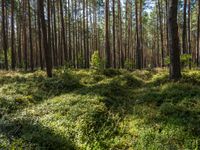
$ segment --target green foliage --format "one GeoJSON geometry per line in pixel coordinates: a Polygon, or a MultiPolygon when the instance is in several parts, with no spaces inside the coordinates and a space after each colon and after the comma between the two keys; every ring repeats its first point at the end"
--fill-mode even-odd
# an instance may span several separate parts
{"type": "Polygon", "coordinates": [[[90,64],[92,69],[98,70],[102,70],[104,66],[104,64],[99,55],[99,52],[97,51],[95,51],[92,56],[90,64]]]}
{"type": "MultiPolygon", "coordinates": [[[[190,62],[190,61],[192,58],[191,54],[182,54],[180,57],[180,61],[183,67],[188,66],[190,62]]],[[[170,65],[170,57],[169,56],[165,58],[165,64],[170,65]]]]}
{"type": "Polygon", "coordinates": [[[183,54],[182,56],[181,54],[180,61],[181,59],[181,64],[185,65],[183,66],[188,66],[190,62],[191,58],[192,60],[192,55],[190,54],[183,54]]]}
{"type": "Polygon", "coordinates": [[[133,61],[132,61],[128,59],[126,59],[124,66],[125,69],[130,70],[134,67],[134,65],[133,61]]]}
{"type": "Polygon", "coordinates": [[[164,60],[164,61],[166,65],[170,65],[170,57],[168,55],[164,60]]]}

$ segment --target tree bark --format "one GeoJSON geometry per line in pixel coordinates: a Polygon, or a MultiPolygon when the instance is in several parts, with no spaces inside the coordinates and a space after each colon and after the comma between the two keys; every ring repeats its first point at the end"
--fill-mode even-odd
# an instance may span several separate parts
{"type": "Polygon", "coordinates": [[[164,67],[165,66],[164,61],[164,43],[163,32],[162,17],[161,7],[162,5],[162,0],[160,3],[160,0],[158,0],[158,4],[159,14],[160,30],[161,44],[161,61],[162,59],[161,63],[162,61],[161,66],[164,67]]]}
{"type": "Polygon", "coordinates": [[[15,8],[14,2],[16,1],[12,0],[11,1],[11,60],[12,58],[11,65],[12,69],[15,70],[16,64],[15,48],[14,43],[15,45],[15,37],[14,22],[14,8],[15,10],[14,6],[15,8]]]}
{"type": "Polygon", "coordinates": [[[31,71],[35,70],[34,69],[34,64],[33,55],[33,51],[32,36],[32,25],[31,18],[32,20],[31,16],[32,18],[31,11],[30,1],[28,1],[28,5],[29,17],[29,39],[30,45],[29,43],[30,51],[30,61],[31,71]]]}
{"type": "MultiPolygon", "coordinates": [[[[188,0],[188,45],[189,53],[192,57],[191,48],[191,2],[192,1],[188,0]]],[[[189,69],[191,69],[191,67],[192,59],[189,59],[189,69]]]]}
{"type": "Polygon", "coordinates": [[[109,31],[109,0],[106,0],[105,9],[105,44],[106,58],[106,68],[110,68],[111,66],[110,50],[110,45],[109,36],[110,38],[109,31]]]}
{"type": "Polygon", "coordinates": [[[45,50],[46,63],[47,75],[48,77],[52,77],[52,66],[51,51],[49,49],[49,44],[47,38],[48,38],[47,36],[47,32],[45,20],[44,7],[44,0],[39,0],[39,7],[40,17],[42,29],[43,40],[44,52],[45,50]]]}
{"type": "Polygon", "coordinates": [[[137,42],[136,46],[137,44],[136,49],[136,69],[142,69],[142,65],[141,54],[141,48],[139,29],[140,28],[139,25],[138,10],[138,0],[135,0],[135,7],[136,21],[136,44],[137,42]]]}
{"type": "Polygon", "coordinates": [[[200,45],[200,0],[198,0],[198,17],[197,21],[198,19],[197,24],[198,28],[197,26],[198,30],[197,28],[197,57],[196,55],[197,59],[196,57],[197,61],[196,59],[197,63],[197,68],[199,65],[199,59],[200,45]]]}
{"type": "Polygon", "coordinates": [[[8,58],[7,53],[8,49],[8,45],[6,33],[6,27],[5,23],[6,25],[5,20],[5,0],[2,0],[2,29],[3,39],[3,43],[4,57],[5,61],[4,59],[5,63],[5,69],[8,70],[8,58]]]}
{"type": "Polygon", "coordinates": [[[182,40],[182,44],[183,54],[186,54],[187,52],[187,20],[186,22],[187,15],[187,11],[186,13],[187,9],[187,0],[184,0],[184,8],[183,12],[184,10],[183,15],[183,19],[184,17],[183,22],[183,27],[182,40]]]}
{"type": "Polygon", "coordinates": [[[113,9],[112,7],[113,15],[113,63],[115,69],[116,67],[116,54],[115,41],[116,37],[115,39],[115,0],[113,0],[113,9]]]}
{"type": "Polygon", "coordinates": [[[178,32],[177,15],[178,4],[178,0],[169,0],[168,20],[169,38],[170,56],[170,78],[173,80],[177,80],[181,78],[181,74],[180,57],[179,41],[178,32]]]}

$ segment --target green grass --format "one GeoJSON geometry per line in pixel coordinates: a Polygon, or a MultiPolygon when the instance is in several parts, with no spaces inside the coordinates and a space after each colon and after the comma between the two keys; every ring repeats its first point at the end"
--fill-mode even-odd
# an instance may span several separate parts
{"type": "Polygon", "coordinates": [[[104,70],[100,73],[90,70],[66,70],[68,71],[55,70],[53,79],[46,78],[44,72],[38,71],[33,73],[13,72],[0,72],[0,149],[61,149],[65,150],[70,149],[90,149],[105,150],[109,149],[152,150],[158,149],[165,150],[193,149],[200,150],[200,72],[196,70],[188,71],[183,71],[183,79],[178,82],[169,82],[167,70],[147,70],[130,72],[123,70],[112,70],[104,70]]]}

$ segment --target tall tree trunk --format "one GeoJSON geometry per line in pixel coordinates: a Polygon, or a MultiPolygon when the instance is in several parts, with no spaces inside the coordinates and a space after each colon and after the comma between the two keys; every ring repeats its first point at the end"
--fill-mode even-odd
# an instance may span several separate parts
{"type": "MultiPolygon", "coordinates": [[[[21,19],[18,19],[17,27],[17,31],[18,41],[17,40],[18,44],[18,48],[17,46],[18,50],[17,49],[18,52],[18,67],[21,68],[22,63],[22,59],[21,46],[21,19]]],[[[18,16],[21,17],[21,15],[18,16]]]]}
{"type": "Polygon", "coordinates": [[[177,80],[181,78],[181,74],[180,57],[179,41],[178,32],[177,15],[178,4],[178,0],[169,0],[168,20],[169,38],[170,56],[170,78],[174,80],[177,80]]]}
{"type": "MultiPolygon", "coordinates": [[[[191,2],[192,1],[188,0],[188,45],[189,53],[192,57],[191,48],[191,2]]],[[[189,68],[191,69],[192,58],[191,60],[190,58],[189,63],[189,68]]]]}
{"type": "Polygon", "coordinates": [[[51,55],[51,57],[48,59],[51,59],[51,68],[53,65],[52,60],[52,45],[51,30],[51,0],[47,0],[47,20],[48,18],[47,23],[48,21],[47,25],[48,23],[47,28],[48,32],[47,30],[48,44],[48,50],[51,55]]]}
{"type": "Polygon", "coordinates": [[[118,63],[119,65],[117,66],[122,67],[123,65],[121,61],[123,59],[123,55],[122,50],[123,52],[122,47],[122,22],[121,7],[121,2],[122,1],[118,0],[118,35],[116,36],[118,36],[117,40],[118,46],[118,63]]]}
{"type": "Polygon", "coordinates": [[[37,9],[38,13],[38,32],[37,30],[38,34],[38,38],[39,46],[39,50],[40,64],[41,70],[45,69],[44,68],[43,60],[43,56],[42,41],[42,37],[41,30],[42,32],[41,27],[40,13],[39,9],[40,5],[39,7],[40,3],[38,2],[41,0],[38,0],[37,3],[38,3],[37,7],[38,11],[37,9]]]}
{"type": "Polygon", "coordinates": [[[6,27],[5,23],[6,25],[5,20],[5,0],[2,0],[2,30],[3,36],[2,34],[3,38],[3,43],[4,57],[5,61],[4,59],[5,63],[5,69],[8,70],[8,58],[7,53],[8,49],[8,45],[6,33],[6,27]]]}
{"type": "Polygon", "coordinates": [[[57,68],[58,65],[58,53],[57,55],[58,51],[58,47],[57,40],[58,42],[57,37],[57,25],[56,12],[55,1],[57,0],[52,1],[54,2],[53,9],[54,14],[53,12],[54,24],[54,44],[55,46],[54,51],[55,49],[54,63],[57,68]]]}
{"type": "Polygon", "coordinates": [[[184,20],[183,18],[183,27],[182,40],[182,44],[183,54],[186,54],[187,52],[187,20],[186,22],[187,16],[187,0],[184,0],[184,4],[183,15],[184,20]]]}
{"type": "Polygon", "coordinates": [[[44,52],[45,50],[46,63],[47,75],[48,77],[52,77],[52,66],[51,51],[49,49],[49,44],[47,38],[48,38],[47,36],[47,32],[45,20],[44,7],[44,0],[40,0],[38,1],[39,3],[39,7],[40,17],[42,29],[43,40],[44,52]]]}
{"type": "Polygon", "coordinates": [[[83,50],[82,55],[83,53],[82,57],[84,57],[84,67],[86,67],[85,63],[86,65],[86,48],[87,50],[86,45],[86,36],[85,38],[86,32],[86,28],[85,30],[86,26],[85,28],[86,24],[85,21],[86,11],[86,7],[85,0],[83,0],[83,27],[82,25],[83,31],[83,38],[82,36],[83,40],[83,50]]]}
{"type": "Polygon", "coordinates": [[[65,26],[63,12],[63,5],[62,0],[60,0],[60,10],[61,22],[61,26],[62,32],[61,30],[62,36],[63,45],[64,51],[63,49],[64,53],[64,59],[67,63],[68,59],[68,52],[67,45],[65,44],[67,44],[66,40],[65,31],[65,26]]]}
{"type": "Polygon", "coordinates": [[[30,53],[30,61],[31,71],[35,70],[34,69],[34,64],[33,55],[33,51],[32,36],[32,25],[31,18],[32,20],[31,16],[32,18],[31,11],[30,1],[28,1],[28,5],[29,17],[29,39],[30,53]]]}
{"type": "Polygon", "coordinates": [[[86,40],[87,44],[86,57],[86,68],[89,68],[89,58],[90,54],[89,43],[89,22],[88,24],[89,20],[89,10],[88,6],[89,8],[88,0],[86,0],[86,11],[87,9],[86,14],[86,38],[87,42],[86,40]]]}
{"type": "Polygon", "coordinates": [[[115,69],[116,67],[116,54],[115,41],[115,0],[113,0],[113,9],[112,7],[113,15],[113,63],[115,69]]]}
{"type": "Polygon", "coordinates": [[[137,44],[136,49],[136,68],[138,69],[142,69],[142,65],[141,54],[141,48],[140,50],[141,47],[139,30],[139,26],[138,11],[138,0],[135,0],[135,7],[136,21],[136,44],[137,42],[136,46],[137,44]]]}
{"type": "Polygon", "coordinates": [[[198,0],[198,17],[197,21],[198,19],[197,24],[198,28],[197,26],[198,30],[197,28],[197,57],[196,55],[197,59],[196,57],[197,61],[196,59],[197,63],[197,68],[199,65],[199,59],[200,45],[200,0],[198,0]]]}
{"type": "Polygon", "coordinates": [[[24,68],[26,72],[28,68],[28,58],[27,54],[28,56],[27,45],[27,19],[26,21],[27,15],[26,16],[27,1],[25,0],[23,0],[23,44],[24,48],[23,46],[24,52],[24,66],[25,64],[24,68]]]}
{"type": "Polygon", "coordinates": [[[69,60],[71,62],[69,62],[71,66],[72,62],[72,50],[71,37],[71,9],[70,11],[71,5],[70,0],[68,0],[68,34],[69,40],[68,38],[69,42],[69,60]]]}
{"type": "Polygon", "coordinates": [[[158,4],[159,14],[160,30],[161,44],[161,56],[162,64],[161,64],[163,68],[164,66],[164,44],[163,31],[162,16],[161,8],[162,4],[162,1],[158,0],[158,4]]]}
{"type": "Polygon", "coordinates": [[[11,0],[11,60],[12,58],[11,66],[14,71],[15,69],[16,64],[15,49],[15,45],[14,47],[15,41],[14,42],[15,38],[14,21],[14,8],[15,10],[14,6],[15,8],[14,1],[15,0],[11,0]]]}
{"type": "Polygon", "coordinates": [[[142,15],[143,9],[143,0],[140,0],[140,5],[139,20],[139,32],[140,36],[139,34],[140,38],[140,46],[141,60],[141,67],[144,67],[144,63],[143,65],[144,61],[144,59],[143,61],[144,57],[143,54],[144,56],[143,49],[143,19],[142,15]]]}
{"type": "Polygon", "coordinates": [[[169,56],[169,41],[168,28],[168,18],[167,20],[168,16],[168,0],[165,0],[166,5],[165,3],[166,6],[165,10],[166,8],[166,46],[167,52],[167,56],[169,56]]]}
{"type": "Polygon", "coordinates": [[[105,5],[105,44],[106,58],[106,68],[110,68],[111,66],[110,51],[110,43],[109,39],[110,41],[109,36],[110,38],[109,32],[110,34],[109,29],[109,0],[106,0],[105,5]]]}

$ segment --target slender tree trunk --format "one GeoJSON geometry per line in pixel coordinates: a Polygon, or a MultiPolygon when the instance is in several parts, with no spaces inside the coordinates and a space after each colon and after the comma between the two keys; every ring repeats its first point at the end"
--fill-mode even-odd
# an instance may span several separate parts
{"type": "Polygon", "coordinates": [[[26,21],[27,15],[26,16],[27,1],[25,0],[23,0],[23,44],[24,48],[23,46],[24,52],[24,66],[25,64],[24,68],[25,66],[25,71],[27,71],[28,67],[28,58],[27,43],[27,19],[26,21]]]}
{"type": "Polygon", "coordinates": [[[160,66],[164,67],[165,66],[164,61],[164,44],[163,31],[162,16],[161,8],[162,4],[162,1],[158,0],[158,4],[159,14],[160,30],[161,44],[161,55],[162,65],[160,66]]]}
{"type": "Polygon", "coordinates": [[[118,0],[118,29],[117,27],[118,31],[118,35],[116,36],[118,36],[117,40],[118,46],[118,64],[119,68],[123,66],[121,62],[121,59],[123,58],[122,54],[123,55],[121,52],[122,52],[122,24],[121,9],[121,2],[122,1],[118,0]]]}
{"type": "Polygon", "coordinates": [[[70,12],[71,5],[70,0],[68,0],[68,34],[69,40],[68,38],[69,42],[69,56],[70,66],[72,63],[72,47],[71,40],[72,42],[71,37],[71,10],[70,12]]]}
{"type": "Polygon", "coordinates": [[[52,59],[52,45],[51,30],[51,0],[47,0],[47,20],[48,18],[47,23],[48,21],[47,25],[48,23],[47,27],[47,31],[48,45],[48,51],[51,55],[49,58],[50,60],[51,58],[51,67],[53,67],[52,59]]]}
{"type": "Polygon", "coordinates": [[[199,59],[200,45],[200,0],[198,0],[198,17],[197,21],[198,19],[197,24],[198,28],[197,26],[198,30],[197,28],[197,57],[196,55],[197,59],[196,57],[197,61],[196,59],[197,63],[197,68],[199,65],[199,59]]]}
{"type": "Polygon", "coordinates": [[[156,67],[160,67],[160,40],[159,27],[159,15],[158,10],[156,7],[157,20],[157,24],[156,22],[157,28],[156,26],[157,30],[157,39],[156,37],[157,43],[157,52],[156,55],[157,53],[156,57],[157,61],[156,63],[156,67]]]}
{"type": "Polygon", "coordinates": [[[184,20],[183,18],[183,27],[182,40],[182,44],[183,54],[186,54],[187,52],[187,20],[186,22],[187,16],[187,0],[184,0],[184,4],[183,15],[184,20]]]}
{"type": "Polygon", "coordinates": [[[42,29],[43,40],[44,52],[45,50],[46,63],[47,75],[48,77],[52,77],[52,66],[51,51],[49,49],[49,44],[47,38],[48,38],[47,36],[47,32],[45,20],[44,7],[44,0],[39,0],[39,7],[40,17],[42,29]]]}
{"type": "Polygon", "coordinates": [[[167,20],[168,16],[168,0],[165,0],[166,5],[165,3],[166,6],[165,10],[166,8],[166,46],[167,52],[167,56],[169,56],[169,41],[168,28],[168,18],[167,20]]]}
{"type": "Polygon", "coordinates": [[[58,46],[57,42],[58,44],[57,39],[57,24],[56,13],[55,0],[52,2],[54,2],[53,9],[54,14],[53,12],[54,22],[54,41],[55,49],[54,47],[55,51],[55,57],[54,55],[55,59],[54,57],[54,63],[57,68],[58,64],[58,53],[57,55],[58,51],[58,46]]]}
{"type": "Polygon", "coordinates": [[[115,0],[113,0],[113,9],[112,7],[113,11],[112,9],[113,13],[113,63],[115,69],[116,67],[116,54],[115,41],[115,0]]]}
{"type": "Polygon", "coordinates": [[[179,41],[178,32],[177,15],[178,4],[178,0],[169,0],[168,20],[169,38],[170,56],[170,62],[171,60],[170,67],[170,78],[174,80],[177,80],[181,78],[181,74],[180,57],[179,41]]]}
{"type": "Polygon", "coordinates": [[[84,66],[86,69],[86,52],[87,54],[86,50],[87,52],[86,39],[86,20],[85,22],[86,18],[85,20],[86,16],[86,4],[85,0],[83,0],[83,50],[84,56],[83,54],[84,60],[84,66]]]}
{"type": "Polygon", "coordinates": [[[2,34],[3,38],[3,45],[4,53],[5,69],[8,70],[8,58],[7,54],[8,48],[8,44],[6,35],[6,31],[5,18],[5,0],[2,0],[2,32],[3,36],[2,34]]]}
{"type": "Polygon", "coordinates": [[[39,50],[40,64],[41,70],[45,69],[44,68],[43,60],[43,56],[42,41],[42,37],[41,30],[42,32],[41,28],[40,13],[39,9],[40,5],[39,7],[40,3],[39,2],[40,0],[37,1],[38,5],[37,7],[38,11],[37,9],[38,13],[38,32],[37,30],[38,34],[38,38],[39,46],[39,50]]]}
{"type": "MultiPolygon", "coordinates": [[[[191,48],[191,2],[192,1],[188,0],[188,45],[189,53],[192,57],[191,48]]],[[[189,63],[189,68],[191,69],[192,58],[191,60],[190,58],[189,63]]]]}
{"type": "Polygon", "coordinates": [[[34,69],[34,64],[33,55],[33,51],[32,36],[32,25],[31,18],[32,20],[31,16],[32,18],[31,12],[30,1],[28,1],[28,5],[29,17],[29,39],[30,53],[30,61],[31,71],[35,70],[34,69]]]}
{"type": "Polygon", "coordinates": [[[143,46],[143,19],[142,15],[143,9],[143,0],[140,0],[140,5],[139,20],[139,32],[140,36],[139,34],[140,38],[140,46],[141,60],[141,67],[144,67],[144,63],[143,65],[144,61],[143,58],[144,60],[143,46]]]}
{"type": "Polygon", "coordinates": [[[86,40],[87,44],[86,57],[86,68],[89,68],[89,59],[90,55],[89,42],[89,22],[88,24],[89,20],[89,7],[88,9],[89,5],[88,0],[86,0],[86,11],[87,9],[86,14],[86,38],[87,42],[86,40]]]}
{"type": "Polygon", "coordinates": [[[62,36],[63,45],[64,51],[63,49],[64,53],[64,59],[67,63],[68,59],[68,54],[67,45],[65,44],[67,44],[66,40],[65,31],[65,26],[63,14],[63,5],[62,0],[60,0],[60,10],[61,22],[61,26],[62,32],[61,30],[62,36]]]}
{"type": "Polygon", "coordinates": [[[15,0],[11,0],[11,27],[12,25],[11,30],[11,54],[12,62],[11,66],[14,71],[15,69],[16,64],[15,49],[15,45],[14,47],[15,41],[14,42],[15,38],[14,21],[14,8],[15,10],[14,6],[15,8],[14,1],[15,0]]]}
{"type": "Polygon", "coordinates": [[[110,34],[109,29],[109,0],[106,0],[105,9],[105,44],[106,58],[106,68],[110,68],[111,66],[110,51],[110,43],[109,39],[110,41],[109,36],[110,38],[109,32],[110,34]]]}
{"type": "Polygon", "coordinates": [[[136,68],[138,69],[142,69],[142,64],[141,55],[141,51],[140,47],[141,49],[140,43],[141,45],[140,41],[139,28],[139,23],[138,19],[139,21],[138,16],[138,0],[135,0],[135,7],[136,21],[136,44],[137,42],[136,46],[137,44],[136,49],[136,68]]]}
{"type": "MultiPolygon", "coordinates": [[[[21,68],[22,62],[22,58],[21,45],[21,20],[20,18],[17,24],[18,24],[17,30],[18,28],[17,32],[19,33],[17,33],[18,37],[18,42],[17,40],[18,44],[18,51],[17,49],[18,53],[18,64],[19,68],[21,68]]],[[[21,15],[18,16],[21,17],[21,15]]]]}

